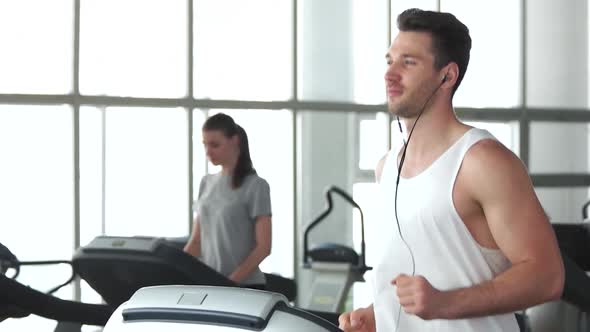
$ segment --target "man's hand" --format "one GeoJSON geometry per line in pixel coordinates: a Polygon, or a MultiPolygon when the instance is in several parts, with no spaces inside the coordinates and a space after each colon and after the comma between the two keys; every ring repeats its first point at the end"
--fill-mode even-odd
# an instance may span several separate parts
{"type": "Polygon", "coordinates": [[[397,294],[400,304],[405,312],[419,317],[426,320],[438,318],[444,303],[444,293],[435,288],[422,276],[409,276],[404,274],[400,274],[390,283],[397,287],[397,294]]]}
{"type": "Polygon", "coordinates": [[[346,332],[376,332],[375,323],[375,318],[372,304],[371,306],[344,313],[339,316],[339,328],[346,332]]]}

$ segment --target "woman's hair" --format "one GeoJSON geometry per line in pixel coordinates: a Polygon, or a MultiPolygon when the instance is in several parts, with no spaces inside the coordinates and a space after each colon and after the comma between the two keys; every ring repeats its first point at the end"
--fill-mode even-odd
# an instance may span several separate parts
{"type": "Polygon", "coordinates": [[[223,133],[226,138],[230,138],[238,134],[239,148],[239,153],[236,165],[232,177],[232,186],[234,189],[240,187],[246,176],[256,173],[250,156],[248,139],[245,131],[242,127],[235,123],[232,117],[222,113],[219,113],[208,118],[201,129],[205,131],[217,130],[223,133]]]}

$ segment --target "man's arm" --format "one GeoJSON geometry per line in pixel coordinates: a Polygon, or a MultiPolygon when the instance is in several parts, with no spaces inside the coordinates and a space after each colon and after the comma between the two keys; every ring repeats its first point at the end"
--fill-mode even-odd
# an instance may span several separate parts
{"type": "Polygon", "coordinates": [[[511,312],[560,298],[564,282],[564,269],[554,232],[545,213],[538,200],[527,172],[523,164],[513,153],[497,142],[486,139],[471,148],[465,159],[460,172],[468,181],[468,192],[481,207],[493,237],[499,248],[512,263],[511,267],[488,282],[468,288],[443,292],[446,304],[442,307],[441,318],[462,318],[511,312]]]}
{"type": "Polygon", "coordinates": [[[395,278],[391,283],[397,286],[397,294],[404,311],[418,316],[424,319],[456,319],[491,315],[512,312],[560,298],[564,282],[564,269],[554,232],[534,192],[532,184],[524,166],[515,155],[495,141],[487,140],[474,145],[467,154],[461,167],[460,174],[467,186],[467,193],[480,205],[493,237],[499,248],[510,261],[512,266],[491,280],[472,287],[442,291],[434,288],[425,277],[401,275],[395,278]]]}

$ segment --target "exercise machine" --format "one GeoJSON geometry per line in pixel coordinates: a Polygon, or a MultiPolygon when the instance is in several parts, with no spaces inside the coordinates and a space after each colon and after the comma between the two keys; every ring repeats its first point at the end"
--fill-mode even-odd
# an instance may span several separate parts
{"type": "MultiPolygon", "coordinates": [[[[294,279],[284,277],[278,274],[274,273],[269,273],[263,272],[266,280],[265,287],[266,290],[279,293],[285,295],[290,302],[294,302],[297,297],[297,285],[294,279]]],[[[183,250],[188,241],[187,235],[182,237],[167,237],[163,240],[168,244],[173,246],[179,249],[179,250],[183,250]]]]}
{"type": "Polygon", "coordinates": [[[0,321],[10,318],[23,318],[32,314],[58,321],[55,332],[80,331],[82,325],[91,325],[104,326],[115,309],[107,305],[89,304],[61,299],[51,295],[70,282],[74,279],[74,273],[67,281],[45,293],[33,289],[20,283],[16,279],[20,272],[20,267],[27,265],[39,265],[70,264],[70,261],[19,261],[11,251],[0,243],[0,295],[0,321]],[[12,272],[11,276],[6,275],[8,271],[12,272]]]}
{"type": "Polygon", "coordinates": [[[130,299],[116,310],[104,328],[103,332],[135,332],[164,331],[172,328],[175,332],[204,331],[208,332],[227,331],[264,331],[268,332],[289,331],[321,332],[330,331],[341,331],[335,326],[306,312],[290,306],[287,299],[282,295],[271,292],[232,287],[198,286],[153,286],[139,289],[130,299]]]}
{"type": "Polygon", "coordinates": [[[561,252],[565,271],[565,282],[561,300],[543,304],[530,308],[525,311],[527,326],[527,331],[541,332],[558,330],[564,332],[590,331],[590,222],[588,222],[586,210],[589,204],[584,205],[582,216],[585,220],[581,223],[554,223],[553,226],[561,252]]]}
{"type": "Polygon", "coordinates": [[[303,307],[310,310],[325,312],[342,312],[347,297],[350,289],[355,282],[364,282],[363,274],[373,268],[366,266],[365,257],[364,222],[362,209],[347,193],[338,187],[332,186],[325,191],[327,205],[326,209],[311,222],[305,229],[303,241],[303,267],[312,270],[312,278],[311,295],[307,303],[303,307]],[[343,198],[360,212],[361,230],[361,251],[359,255],[352,247],[334,243],[324,243],[309,249],[309,236],[312,230],[329,215],[333,208],[332,194],[337,194],[343,198]]]}
{"type": "MultiPolygon", "coordinates": [[[[135,292],[144,287],[162,285],[198,285],[241,288],[237,284],[182,250],[180,245],[164,238],[146,237],[133,237],[99,236],[94,239],[87,245],[79,248],[74,255],[72,263],[77,274],[83,279],[111,306],[118,307],[128,300],[135,292]]],[[[289,301],[294,301],[296,285],[277,275],[265,274],[268,281],[266,290],[281,294],[289,301]],[[289,286],[285,289],[275,286],[282,286],[286,283],[289,286]]],[[[336,325],[338,316],[334,313],[312,312],[318,316],[336,325]]]]}
{"type": "Polygon", "coordinates": [[[138,290],[143,287],[161,285],[203,285],[237,287],[235,283],[190,255],[161,238],[151,237],[136,237],[98,236],[87,245],[79,248],[74,255],[72,263],[77,274],[102,296],[106,303],[112,306],[117,307],[127,300],[138,290]]]}

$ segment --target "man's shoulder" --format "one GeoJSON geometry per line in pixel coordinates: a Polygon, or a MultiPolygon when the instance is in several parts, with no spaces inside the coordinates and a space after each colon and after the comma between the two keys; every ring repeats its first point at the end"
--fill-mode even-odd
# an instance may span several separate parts
{"type": "Polygon", "coordinates": [[[489,139],[482,139],[473,144],[466,153],[464,162],[480,167],[486,168],[492,166],[498,166],[506,163],[511,164],[520,159],[509,149],[500,142],[494,139],[489,139]]]}
{"type": "Polygon", "coordinates": [[[468,183],[473,186],[488,186],[491,188],[507,181],[515,181],[518,179],[522,179],[528,176],[526,168],[517,155],[497,140],[489,139],[485,139],[477,142],[468,150],[464,158],[461,166],[460,175],[464,175],[469,179],[468,183]]]}

